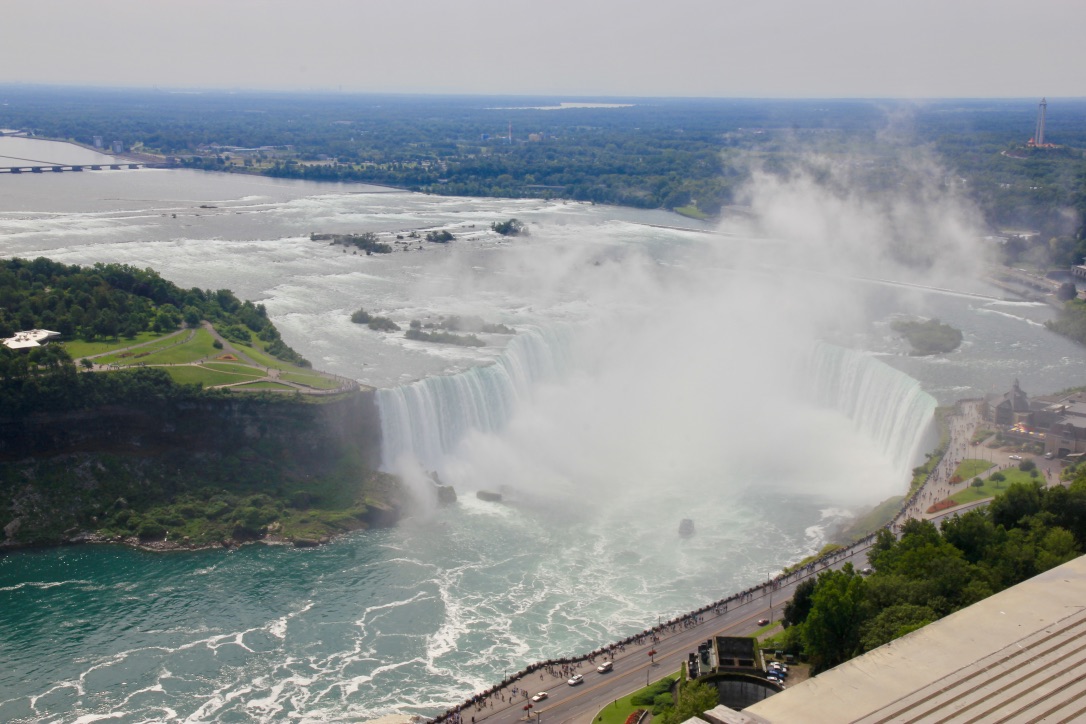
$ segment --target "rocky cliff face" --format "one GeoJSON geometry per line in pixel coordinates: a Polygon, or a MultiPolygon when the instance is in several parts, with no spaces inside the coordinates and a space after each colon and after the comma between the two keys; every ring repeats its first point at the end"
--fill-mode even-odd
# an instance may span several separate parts
{"type": "Polygon", "coordinates": [[[373,470],[379,464],[380,426],[373,391],[361,391],[320,403],[235,397],[182,402],[104,407],[91,410],[0,419],[0,526],[4,533],[0,546],[62,542],[96,526],[119,504],[145,510],[187,494],[214,489],[244,495],[262,494],[307,507],[311,493],[344,508],[363,503],[373,514],[359,516],[359,526],[391,523],[404,502],[398,489],[385,479],[376,484],[373,470]]]}
{"type": "Polygon", "coordinates": [[[229,455],[250,445],[275,449],[278,453],[319,468],[334,462],[331,458],[344,451],[356,452],[375,467],[379,462],[380,424],[372,391],[359,391],[322,404],[230,398],[136,406],[110,406],[73,412],[36,414],[17,418],[0,418],[0,462],[54,456],[86,451],[147,456],[178,450],[229,455]]]}

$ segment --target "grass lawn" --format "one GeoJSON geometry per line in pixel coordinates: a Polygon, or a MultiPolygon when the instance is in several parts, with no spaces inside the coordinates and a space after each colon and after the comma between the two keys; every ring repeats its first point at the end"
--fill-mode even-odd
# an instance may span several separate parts
{"type": "Polygon", "coordinates": [[[964,459],[953,474],[960,477],[964,480],[970,480],[978,475],[994,466],[994,463],[988,461],[976,459],[964,459]]]}
{"type": "Polygon", "coordinates": [[[1000,482],[995,482],[985,478],[983,487],[977,488],[971,486],[965,490],[952,496],[952,500],[957,504],[961,504],[995,496],[1002,494],[1012,484],[1022,482],[1039,481],[1043,483],[1044,479],[1040,475],[1036,478],[1032,478],[1029,473],[1021,471],[1015,467],[1001,471],[1007,480],[1000,482]]]}
{"type": "Polygon", "coordinates": [[[234,347],[260,365],[270,368],[282,370],[303,370],[309,372],[308,368],[299,367],[285,361],[276,358],[269,355],[260,348],[254,346],[231,343],[234,347]]]}
{"type": "Polygon", "coordinates": [[[161,336],[156,340],[137,349],[125,352],[100,357],[93,361],[99,364],[107,364],[130,365],[148,362],[149,357],[159,351],[176,345],[188,335],[183,334],[175,336],[161,336]]]}
{"type": "Polygon", "coordinates": [[[197,330],[192,340],[184,344],[164,349],[140,360],[150,364],[180,364],[187,363],[212,356],[218,352],[212,345],[213,339],[207,331],[201,328],[197,330]]]}
{"type": "Polygon", "coordinates": [[[263,381],[245,384],[235,389],[244,391],[257,389],[262,390],[273,390],[288,391],[296,389],[276,382],[263,381]]]}
{"type": "Polygon", "coordinates": [[[220,372],[230,373],[247,377],[261,378],[267,376],[264,370],[240,363],[222,362],[205,362],[200,366],[220,372]]]}
{"type": "Polygon", "coordinates": [[[227,373],[191,366],[178,366],[174,367],[162,367],[175,382],[182,384],[194,384],[201,383],[206,387],[243,382],[251,378],[237,374],[227,373]]]}
{"type": "Polygon", "coordinates": [[[894,496],[878,504],[875,508],[854,520],[842,534],[847,540],[856,541],[879,529],[894,518],[900,510],[904,496],[894,496]]]}
{"type": "Polygon", "coordinates": [[[710,219],[710,215],[702,211],[697,206],[689,205],[688,206],[678,207],[674,209],[675,212],[683,216],[700,220],[710,219]]]}
{"type": "Polygon", "coordinates": [[[279,376],[282,379],[299,384],[304,385],[318,389],[336,389],[341,383],[337,380],[314,374],[309,375],[290,372],[281,372],[279,376]]]}
{"type": "Polygon", "coordinates": [[[91,342],[80,340],[64,341],[62,345],[74,360],[92,355],[103,354],[118,349],[146,343],[163,336],[156,332],[143,332],[132,338],[117,338],[91,342]]]}
{"type": "MultiPolygon", "coordinates": [[[[599,724],[624,724],[631,713],[638,709],[652,710],[652,704],[635,706],[629,701],[649,687],[645,687],[627,696],[618,699],[616,703],[610,704],[599,711],[593,721],[599,724]]],[[[667,675],[677,677],[679,673],[667,675]]]]}

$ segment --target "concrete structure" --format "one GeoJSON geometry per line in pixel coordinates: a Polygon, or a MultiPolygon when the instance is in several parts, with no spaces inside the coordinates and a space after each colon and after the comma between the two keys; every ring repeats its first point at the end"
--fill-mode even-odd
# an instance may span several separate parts
{"type": "Polygon", "coordinates": [[[1031,411],[1028,395],[1022,390],[1017,379],[1014,379],[1012,390],[999,397],[986,399],[988,406],[988,417],[997,425],[1011,426],[1024,421],[1031,411]]]}
{"type": "Polygon", "coordinates": [[[44,342],[61,337],[61,333],[48,330],[36,329],[18,332],[12,337],[3,340],[3,345],[11,349],[28,349],[41,346],[44,342]]]}
{"type": "Polygon", "coordinates": [[[1034,140],[1035,146],[1043,146],[1045,142],[1044,140],[1046,117],[1047,103],[1045,98],[1043,98],[1039,105],[1034,140]]]}
{"type": "Polygon", "coordinates": [[[995,595],[743,710],[752,722],[855,722],[1086,721],[1086,571],[1086,557],[1081,557],[995,595]]]}
{"type": "Polygon", "coordinates": [[[1000,427],[1003,436],[1024,443],[1035,443],[1043,445],[1045,453],[1057,457],[1076,456],[1086,452],[1086,393],[1079,392],[1067,395],[1042,397],[1030,399],[1015,380],[1011,391],[999,396],[989,396],[986,400],[985,417],[1000,427]]]}

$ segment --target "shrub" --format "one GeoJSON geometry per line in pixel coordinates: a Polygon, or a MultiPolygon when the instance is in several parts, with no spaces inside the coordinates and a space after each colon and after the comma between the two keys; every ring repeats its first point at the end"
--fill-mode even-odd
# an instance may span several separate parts
{"type": "Polygon", "coordinates": [[[252,335],[250,330],[246,326],[236,324],[224,326],[218,330],[221,336],[232,342],[240,344],[248,345],[252,343],[252,335]]]}
{"type": "Polygon", "coordinates": [[[448,230],[432,230],[426,234],[425,239],[430,242],[439,243],[446,243],[453,240],[455,237],[448,230]]]}
{"type": "Polygon", "coordinates": [[[630,703],[635,706],[642,706],[653,705],[657,697],[661,694],[668,693],[670,699],[669,693],[674,680],[669,677],[654,683],[631,698],[630,703]]]}
{"type": "Polygon", "coordinates": [[[152,518],[148,518],[141,521],[136,530],[136,535],[142,540],[146,540],[159,539],[164,537],[166,533],[165,527],[159,522],[152,518]]]}
{"type": "Polygon", "coordinates": [[[515,218],[502,222],[496,222],[491,224],[491,229],[504,236],[528,235],[528,230],[526,225],[515,218]]]}

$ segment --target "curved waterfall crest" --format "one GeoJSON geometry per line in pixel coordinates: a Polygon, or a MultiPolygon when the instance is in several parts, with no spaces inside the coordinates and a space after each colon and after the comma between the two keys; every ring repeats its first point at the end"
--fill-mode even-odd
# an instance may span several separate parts
{"type": "Polygon", "coordinates": [[[559,378],[572,367],[572,334],[565,325],[543,328],[533,328],[516,336],[494,363],[473,368],[458,374],[432,377],[394,388],[377,390],[377,402],[381,420],[383,466],[387,468],[404,456],[411,456],[427,469],[438,469],[442,458],[471,430],[495,432],[503,428],[520,402],[529,397],[535,384],[559,378]]]}
{"type": "Polygon", "coordinates": [[[922,389],[918,381],[865,352],[818,341],[814,346],[806,362],[808,384],[807,388],[816,405],[835,409],[849,418],[857,429],[873,440],[892,463],[904,471],[914,466],[929,436],[937,403],[933,397],[922,389]]]}
{"type": "MultiPolygon", "coordinates": [[[[377,397],[382,429],[382,464],[387,470],[406,455],[428,470],[440,470],[443,460],[470,431],[497,432],[504,428],[520,404],[530,398],[537,384],[560,379],[578,365],[571,328],[564,326],[531,329],[515,337],[494,363],[453,375],[431,377],[395,388],[378,390],[377,397]]],[[[929,438],[936,400],[922,389],[919,382],[867,353],[818,341],[800,359],[795,378],[805,392],[801,396],[815,406],[834,409],[849,418],[858,431],[873,440],[889,461],[904,473],[912,467],[929,438]]]]}

